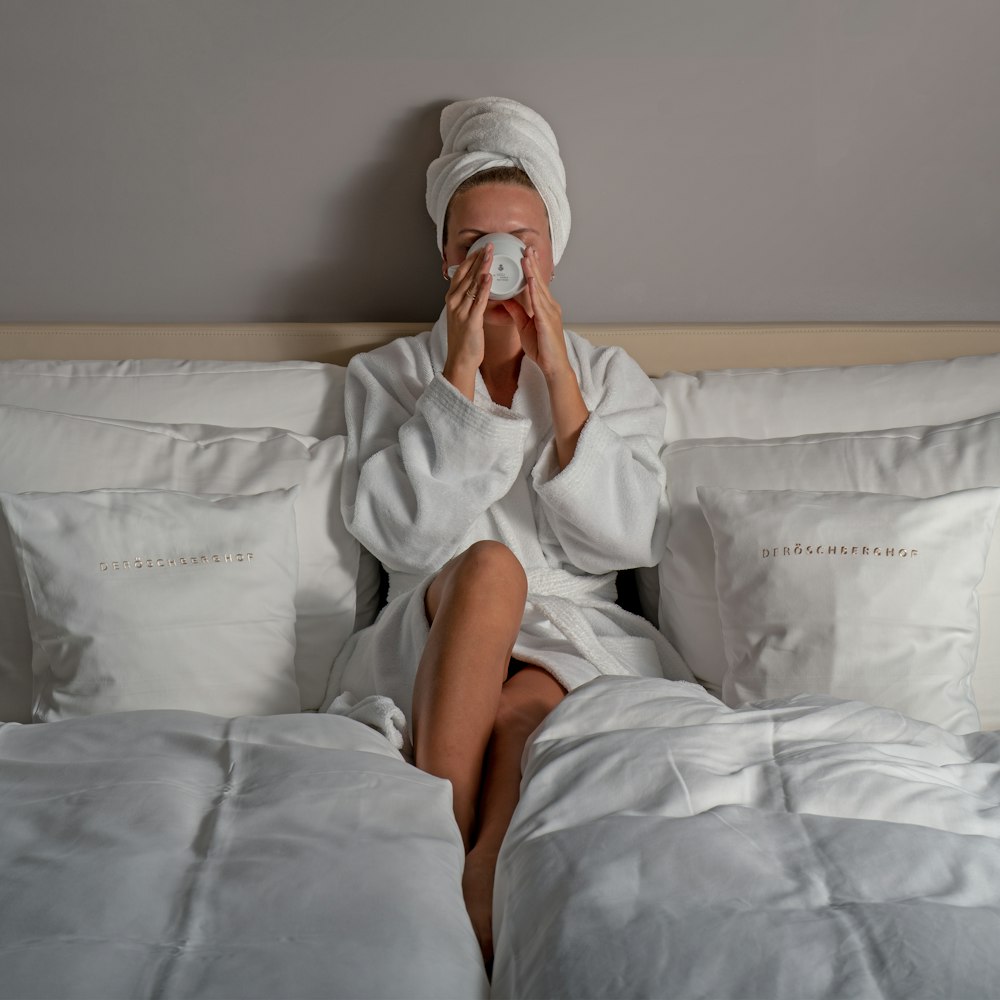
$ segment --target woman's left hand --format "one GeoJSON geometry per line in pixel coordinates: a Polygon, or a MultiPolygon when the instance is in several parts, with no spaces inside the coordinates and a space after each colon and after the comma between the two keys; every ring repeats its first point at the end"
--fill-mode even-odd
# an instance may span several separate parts
{"type": "Polygon", "coordinates": [[[516,323],[524,353],[538,365],[546,379],[553,421],[553,433],[557,459],[561,470],[573,459],[581,431],[590,414],[582,395],[576,374],[570,364],[562,322],[562,309],[551,294],[548,284],[540,274],[538,253],[530,247],[525,253],[522,264],[527,284],[531,315],[514,299],[502,302],[516,323]]]}
{"type": "Polygon", "coordinates": [[[534,247],[528,247],[522,260],[531,311],[530,315],[514,298],[503,302],[517,325],[523,350],[528,357],[537,364],[547,379],[565,374],[571,370],[567,352],[563,328],[561,307],[552,295],[548,284],[539,272],[539,257],[534,247]]]}

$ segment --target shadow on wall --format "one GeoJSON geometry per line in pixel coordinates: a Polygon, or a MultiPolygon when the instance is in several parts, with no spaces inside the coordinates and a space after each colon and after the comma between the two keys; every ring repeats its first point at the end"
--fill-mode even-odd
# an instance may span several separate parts
{"type": "Polygon", "coordinates": [[[264,298],[261,311],[270,318],[290,322],[426,321],[430,327],[442,309],[444,289],[433,224],[425,208],[426,167],[440,152],[439,116],[445,101],[414,110],[387,129],[382,149],[368,166],[338,184],[328,212],[328,245],[317,264],[298,273],[264,298]]]}

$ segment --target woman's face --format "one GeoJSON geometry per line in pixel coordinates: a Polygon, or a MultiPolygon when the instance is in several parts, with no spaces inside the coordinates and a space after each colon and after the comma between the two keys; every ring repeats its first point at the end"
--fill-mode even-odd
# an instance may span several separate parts
{"type": "MultiPolygon", "coordinates": [[[[528,246],[537,248],[539,256],[539,274],[549,281],[554,272],[552,248],[547,213],[541,197],[535,190],[518,185],[497,183],[475,187],[455,196],[451,202],[448,220],[448,238],[444,248],[443,268],[460,263],[464,260],[472,243],[485,234],[499,232],[514,235],[528,246]]],[[[510,315],[500,301],[490,303],[483,318],[486,324],[510,324],[510,315]]],[[[530,304],[526,288],[514,298],[530,313],[530,304]]]]}

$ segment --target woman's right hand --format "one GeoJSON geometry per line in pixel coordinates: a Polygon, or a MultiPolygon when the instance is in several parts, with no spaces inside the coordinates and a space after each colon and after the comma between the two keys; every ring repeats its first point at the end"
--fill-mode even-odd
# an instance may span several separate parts
{"type": "Polygon", "coordinates": [[[492,281],[490,270],[493,254],[493,245],[489,244],[460,263],[451,279],[446,297],[448,353],[443,373],[445,378],[470,399],[474,398],[476,374],[483,360],[485,348],[483,317],[489,302],[489,293],[492,281]]]}

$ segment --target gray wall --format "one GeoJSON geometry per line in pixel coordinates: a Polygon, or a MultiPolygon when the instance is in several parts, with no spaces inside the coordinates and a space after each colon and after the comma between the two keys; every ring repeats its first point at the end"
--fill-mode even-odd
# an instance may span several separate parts
{"type": "Polygon", "coordinates": [[[574,213],[573,234],[555,286],[570,321],[915,321],[1000,319],[1000,3],[990,0],[511,0],[489,5],[459,0],[0,0],[0,321],[162,322],[424,320],[437,316],[443,291],[431,223],[423,208],[424,170],[438,148],[437,115],[448,99],[492,93],[520,98],[550,118],[564,150],[574,213]]]}

